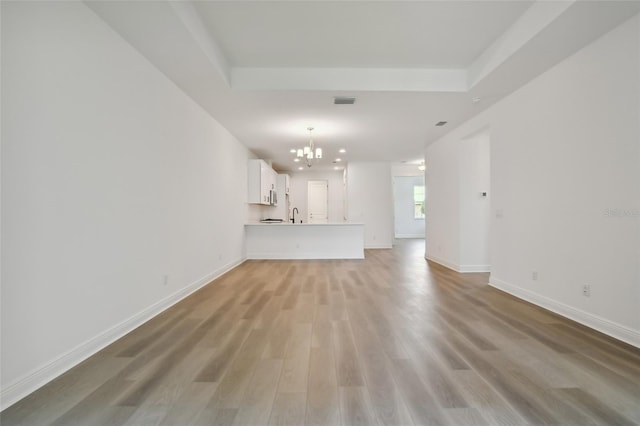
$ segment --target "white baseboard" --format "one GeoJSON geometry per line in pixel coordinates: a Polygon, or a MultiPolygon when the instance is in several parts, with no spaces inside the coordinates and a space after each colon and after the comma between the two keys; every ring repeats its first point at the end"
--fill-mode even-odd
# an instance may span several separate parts
{"type": "Polygon", "coordinates": [[[491,272],[491,265],[461,265],[448,261],[447,260],[429,255],[428,254],[425,258],[448,268],[456,272],[463,273],[491,272]]]}
{"type": "Polygon", "coordinates": [[[460,265],[458,271],[464,273],[485,272],[490,272],[491,270],[491,265],[460,265]]]}
{"type": "Polygon", "coordinates": [[[140,312],[83,343],[27,374],[0,390],[0,411],[5,409],[83,361],[115,341],[151,319],[207,284],[244,262],[244,258],[229,263],[208,274],[189,285],[157,302],[140,312]]]}
{"type": "Polygon", "coordinates": [[[303,252],[299,253],[295,252],[253,252],[247,254],[247,259],[254,260],[314,260],[312,259],[321,260],[352,259],[364,259],[364,252],[356,250],[357,251],[345,252],[303,252]]]}
{"type": "Polygon", "coordinates": [[[446,267],[447,268],[457,272],[460,272],[458,264],[451,262],[447,260],[430,255],[426,255],[425,258],[430,261],[432,261],[446,267]]]}
{"type": "Polygon", "coordinates": [[[425,238],[425,234],[423,233],[419,233],[417,234],[397,234],[396,233],[395,238],[400,239],[408,239],[419,238],[423,239],[425,238]]]}
{"type": "Polygon", "coordinates": [[[640,331],[631,329],[627,327],[584,311],[527,290],[499,279],[492,276],[488,284],[519,298],[539,306],[610,336],[634,346],[640,348],[640,331]]]}

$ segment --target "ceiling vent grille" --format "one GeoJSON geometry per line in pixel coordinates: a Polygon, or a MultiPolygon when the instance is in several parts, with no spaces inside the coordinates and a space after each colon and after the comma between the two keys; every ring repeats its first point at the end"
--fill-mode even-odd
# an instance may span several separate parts
{"type": "Polygon", "coordinates": [[[355,97],[334,97],[334,104],[339,105],[351,105],[355,103],[356,99],[355,97]]]}
{"type": "Polygon", "coordinates": [[[435,126],[440,127],[441,127],[447,124],[447,121],[440,121],[436,123],[435,126]]]}

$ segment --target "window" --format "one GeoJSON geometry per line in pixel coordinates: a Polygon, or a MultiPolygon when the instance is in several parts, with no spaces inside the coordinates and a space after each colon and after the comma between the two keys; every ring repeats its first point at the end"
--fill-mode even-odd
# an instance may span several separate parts
{"type": "Polygon", "coordinates": [[[413,190],[414,212],[414,219],[425,219],[425,185],[414,185],[413,190]]]}

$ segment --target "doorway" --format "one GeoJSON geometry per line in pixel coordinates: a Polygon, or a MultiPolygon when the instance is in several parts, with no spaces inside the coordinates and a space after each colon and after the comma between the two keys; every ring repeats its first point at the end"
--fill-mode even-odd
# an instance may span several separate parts
{"type": "Polygon", "coordinates": [[[420,176],[393,176],[393,183],[394,205],[394,228],[395,238],[424,238],[425,234],[425,182],[424,175],[420,176]]]}
{"type": "Polygon", "coordinates": [[[328,180],[308,180],[307,203],[307,207],[308,223],[328,223],[328,180]]]}

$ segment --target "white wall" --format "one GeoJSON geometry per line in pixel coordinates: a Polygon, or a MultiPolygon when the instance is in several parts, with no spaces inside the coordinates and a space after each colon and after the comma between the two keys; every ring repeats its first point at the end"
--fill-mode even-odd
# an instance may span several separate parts
{"type": "Polygon", "coordinates": [[[348,212],[347,217],[349,222],[364,223],[365,248],[391,248],[393,243],[393,204],[391,182],[391,170],[390,163],[384,162],[349,162],[347,169],[347,182],[348,212]]]}
{"type": "Polygon", "coordinates": [[[307,209],[308,181],[313,180],[326,180],[328,184],[328,223],[339,223],[344,222],[344,202],[343,171],[322,172],[304,171],[290,173],[290,209],[297,207],[299,211],[296,215],[296,222],[307,222],[307,209]]]}
{"type": "Polygon", "coordinates": [[[394,232],[395,238],[424,238],[425,232],[425,218],[415,218],[414,203],[414,186],[424,185],[424,176],[393,176],[393,182],[394,224],[394,232]]]}
{"type": "Polygon", "coordinates": [[[243,239],[246,216],[247,149],[126,43],[81,2],[2,2],[2,294],[1,365],[2,406],[8,405],[204,283],[243,260],[243,239]]]}
{"type": "MultiPolygon", "coordinates": [[[[441,161],[454,164],[459,154],[456,148],[464,137],[486,127],[491,128],[491,284],[640,347],[640,140],[640,20],[636,16],[535,79],[511,95],[427,148],[427,179],[431,196],[436,192],[443,192],[451,183],[441,179],[429,179],[431,165],[441,161]],[[583,283],[592,285],[591,297],[583,297],[581,290],[583,283]],[[532,271],[538,272],[538,280],[532,280],[532,271]]],[[[427,239],[431,230],[455,244],[458,239],[454,227],[443,212],[427,227],[427,239]]],[[[451,216],[460,215],[460,207],[452,203],[448,207],[451,216]]]]}
{"type": "Polygon", "coordinates": [[[490,218],[490,135],[488,129],[483,130],[460,141],[461,147],[459,160],[460,186],[459,192],[460,200],[460,270],[464,272],[488,272],[490,268],[489,238],[490,218]],[[486,196],[481,195],[486,192],[486,196]]]}
{"type": "Polygon", "coordinates": [[[459,193],[460,187],[459,158],[461,146],[460,140],[453,138],[448,138],[447,140],[439,141],[428,147],[425,158],[426,168],[425,182],[427,197],[425,205],[425,235],[426,257],[455,270],[460,270],[460,218],[461,214],[459,193]]]}

